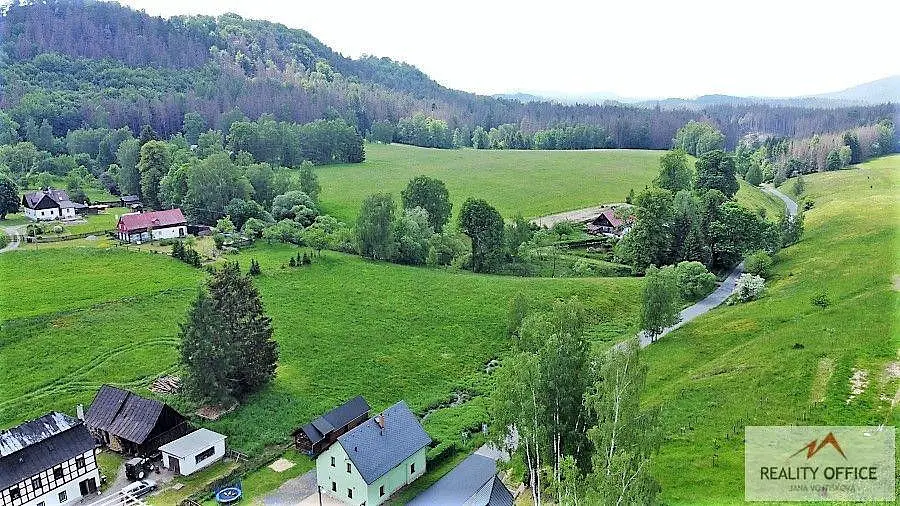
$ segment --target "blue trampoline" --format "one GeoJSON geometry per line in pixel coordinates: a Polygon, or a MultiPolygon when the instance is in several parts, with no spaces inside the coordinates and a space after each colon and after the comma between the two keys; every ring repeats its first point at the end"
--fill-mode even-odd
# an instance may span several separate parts
{"type": "Polygon", "coordinates": [[[215,499],[218,504],[231,504],[239,501],[242,497],[242,485],[240,481],[239,482],[225,485],[217,488],[215,492],[215,499]]]}

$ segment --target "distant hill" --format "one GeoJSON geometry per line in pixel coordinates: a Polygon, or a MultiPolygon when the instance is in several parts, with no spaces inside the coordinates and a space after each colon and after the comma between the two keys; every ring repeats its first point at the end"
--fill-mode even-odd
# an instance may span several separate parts
{"type": "Polygon", "coordinates": [[[900,75],[896,75],[862,84],[840,91],[822,94],[815,96],[827,99],[854,102],[874,104],[890,102],[895,103],[900,103],[900,75]]]}

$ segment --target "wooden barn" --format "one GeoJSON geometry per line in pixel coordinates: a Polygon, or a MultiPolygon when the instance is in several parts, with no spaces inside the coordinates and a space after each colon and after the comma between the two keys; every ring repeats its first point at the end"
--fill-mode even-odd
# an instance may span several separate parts
{"type": "Polygon", "coordinates": [[[362,396],[356,396],[343,404],[333,409],[297,430],[293,434],[295,444],[298,450],[308,455],[313,456],[317,455],[329,448],[339,437],[368,419],[371,408],[362,396]]]}
{"type": "Polygon", "coordinates": [[[597,216],[585,224],[585,228],[586,232],[593,235],[608,234],[612,234],[621,235],[627,228],[630,222],[619,218],[615,215],[615,210],[611,208],[605,208],[597,216]]]}
{"type": "Polygon", "coordinates": [[[146,455],[155,451],[162,445],[185,435],[191,431],[192,427],[182,415],[166,404],[156,400],[142,397],[132,392],[104,384],[96,395],[84,418],[85,423],[96,438],[108,446],[111,450],[130,455],[146,455]]]}

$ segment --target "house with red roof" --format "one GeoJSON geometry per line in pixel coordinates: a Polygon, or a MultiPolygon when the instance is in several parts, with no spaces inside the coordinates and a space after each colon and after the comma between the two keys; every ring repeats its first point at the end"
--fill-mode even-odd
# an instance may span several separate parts
{"type": "Polygon", "coordinates": [[[157,240],[183,237],[187,236],[187,223],[181,209],[174,209],[141,213],[132,213],[123,215],[119,218],[117,226],[117,234],[119,239],[124,242],[139,243],[157,240]]]}

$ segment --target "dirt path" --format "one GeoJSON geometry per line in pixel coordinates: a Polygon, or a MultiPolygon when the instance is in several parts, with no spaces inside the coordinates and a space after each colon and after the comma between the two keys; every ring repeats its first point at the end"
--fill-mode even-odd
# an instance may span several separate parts
{"type": "MultiPolygon", "coordinates": [[[[732,269],[720,285],[706,297],[693,305],[686,308],[679,313],[680,321],[674,325],[666,328],[657,338],[658,339],[698,317],[708,312],[723,303],[734,290],[737,280],[743,272],[743,261],[732,269]]],[[[763,187],[764,191],[781,199],[785,204],[790,217],[796,216],[798,209],[797,203],[790,198],[773,187],[763,187]]],[[[641,347],[645,347],[651,344],[650,336],[642,332],[638,335],[641,347]]]]}
{"type": "Polygon", "coordinates": [[[3,227],[4,233],[10,238],[10,242],[4,248],[0,249],[0,253],[14,250],[18,248],[24,238],[21,232],[24,228],[24,224],[19,226],[9,227],[3,227]]]}

